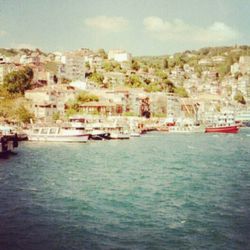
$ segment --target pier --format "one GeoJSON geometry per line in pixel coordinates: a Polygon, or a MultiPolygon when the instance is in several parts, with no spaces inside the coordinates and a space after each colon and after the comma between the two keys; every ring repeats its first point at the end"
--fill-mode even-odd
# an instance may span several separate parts
{"type": "Polygon", "coordinates": [[[0,155],[8,153],[14,150],[14,148],[17,148],[18,146],[18,139],[17,134],[3,135],[3,134],[1,135],[0,133],[0,155]]]}

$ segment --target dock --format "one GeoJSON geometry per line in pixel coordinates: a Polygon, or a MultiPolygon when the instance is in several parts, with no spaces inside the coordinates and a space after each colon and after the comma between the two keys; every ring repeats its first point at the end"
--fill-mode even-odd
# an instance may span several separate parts
{"type": "Polygon", "coordinates": [[[17,134],[12,134],[6,135],[0,134],[0,154],[3,154],[11,152],[16,148],[18,147],[18,138],[17,134]]]}

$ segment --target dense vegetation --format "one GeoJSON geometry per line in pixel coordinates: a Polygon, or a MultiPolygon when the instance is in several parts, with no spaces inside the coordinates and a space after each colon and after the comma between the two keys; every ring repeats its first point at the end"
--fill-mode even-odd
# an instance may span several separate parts
{"type": "Polygon", "coordinates": [[[69,116],[78,113],[80,110],[80,105],[87,102],[95,101],[99,101],[99,97],[90,93],[86,91],[81,91],[76,97],[74,100],[69,100],[66,104],[67,112],[66,110],[66,115],[69,116]]]}
{"type": "Polygon", "coordinates": [[[18,93],[24,94],[25,90],[27,90],[31,88],[31,84],[33,77],[33,70],[29,67],[24,67],[23,69],[16,71],[11,72],[7,74],[4,78],[3,87],[10,93],[15,93],[20,94],[18,93]]]}
{"type": "Polygon", "coordinates": [[[31,82],[33,78],[33,70],[28,67],[24,67],[23,69],[16,71],[11,72],[4,77],[4,81],[2,86],[0,86],[0,117],[4,117],[2,118],[12,120],[19,122],[23,122],[26,123],[31,121],[29,120],[34,118],[34,115],[30,112],[29,107],[30,106],[23,96],[24,91],[31,88],[31,82]]]}

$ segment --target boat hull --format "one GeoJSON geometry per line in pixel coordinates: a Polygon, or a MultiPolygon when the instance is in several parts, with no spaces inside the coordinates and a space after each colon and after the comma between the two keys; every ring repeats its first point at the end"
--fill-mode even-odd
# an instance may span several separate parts
{"type": "Polygon", "coordinates": [[[239,129],[238,126],[225,126],[223,127],[207,127],[205,130],[206,133],[238,133],[239,129]]]}
{"type": "Polygon", "coordinates": [[[114,133],[111,132],[110,134],[110,138],[112,139],[123,140],[130,139],[130,135],[126,134],[114,133]]]}
{"type": "Polygon", "coordinates": [[[80,135],[76,136],[68,135],[70,136],[62,135],[55,135],[57,136],[49,135],[28,135],[28,140],[31,141],[36,141],[53,142],[87,142],[89,138],[89,135],[80,135]]]}
{"type": "Polygon", "coordinates": [[[90,134],[90,138],[88,139],[93,140],[110,140],[111,138],[110,137],[110,133],[102,133],[100,134],[90,134]]]}

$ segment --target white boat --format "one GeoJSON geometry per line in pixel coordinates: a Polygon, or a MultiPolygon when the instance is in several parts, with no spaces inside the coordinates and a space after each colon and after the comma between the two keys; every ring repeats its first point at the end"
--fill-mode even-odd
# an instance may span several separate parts
{"type": "Polygon", "coordinates": [[[187,125],[177,125],[173,126],[170,126],[168,131],[170,132],[168,133],[203,133],[205,132],[205,128],[203,126],[187,125]]]}
{"type": "Polygon", "coordinates": [[[45,126],[43,127],[35,127],[30,130],[27,131],[28,136],[28,140],[33,141],[40,141],[59,142],[84,142],[88,141],[89,137],[89,134],[88,134],[83,130],[71,127],[51,127],[45,126]]]}
{"type": "Polygon", "coordinates": [[[123,126],[120,126],[116,124],[110,124],[106,123],[105,125],[104,123],[104,130],[108,133],[110,134],[110,138],[113,139],[130,139],[130,134],[126,131],[125,130],[123,126]]]}
{"type": "Polygon", "coordinates": [[[140,132],[136,131],[131,131],[130,133],[130,137],[140,137],[141,136],[140,132]]]}
{"type": "Polygon", "coordinates": [[[113,139],[130,139],[130,135],[127,133],[115,132],[111,132],[110,134],[110,138],[113,139]]]}
{"type": "Polygon", "coordinates": [[[129,139],[131,134],[127,132],[127,128],[126,130],[123,125],[118,124],[117,120],[114,121],[110,121],[106,120],[100,118],[75,116],[70,118],[70,123],[71,123],[73,127],[78,127],[84,129],[86,133],[90,134],[92,139],[97,139],[101,138],[106,139],[129,139]]]}
{"type": "Polygon", "coordinates": [[[199,124],[198,122],[191,118],[178,118],[172,125],[168,127],[169,134],[170,133],[204,133],[205,131],[205,127],[199,124]]]}

